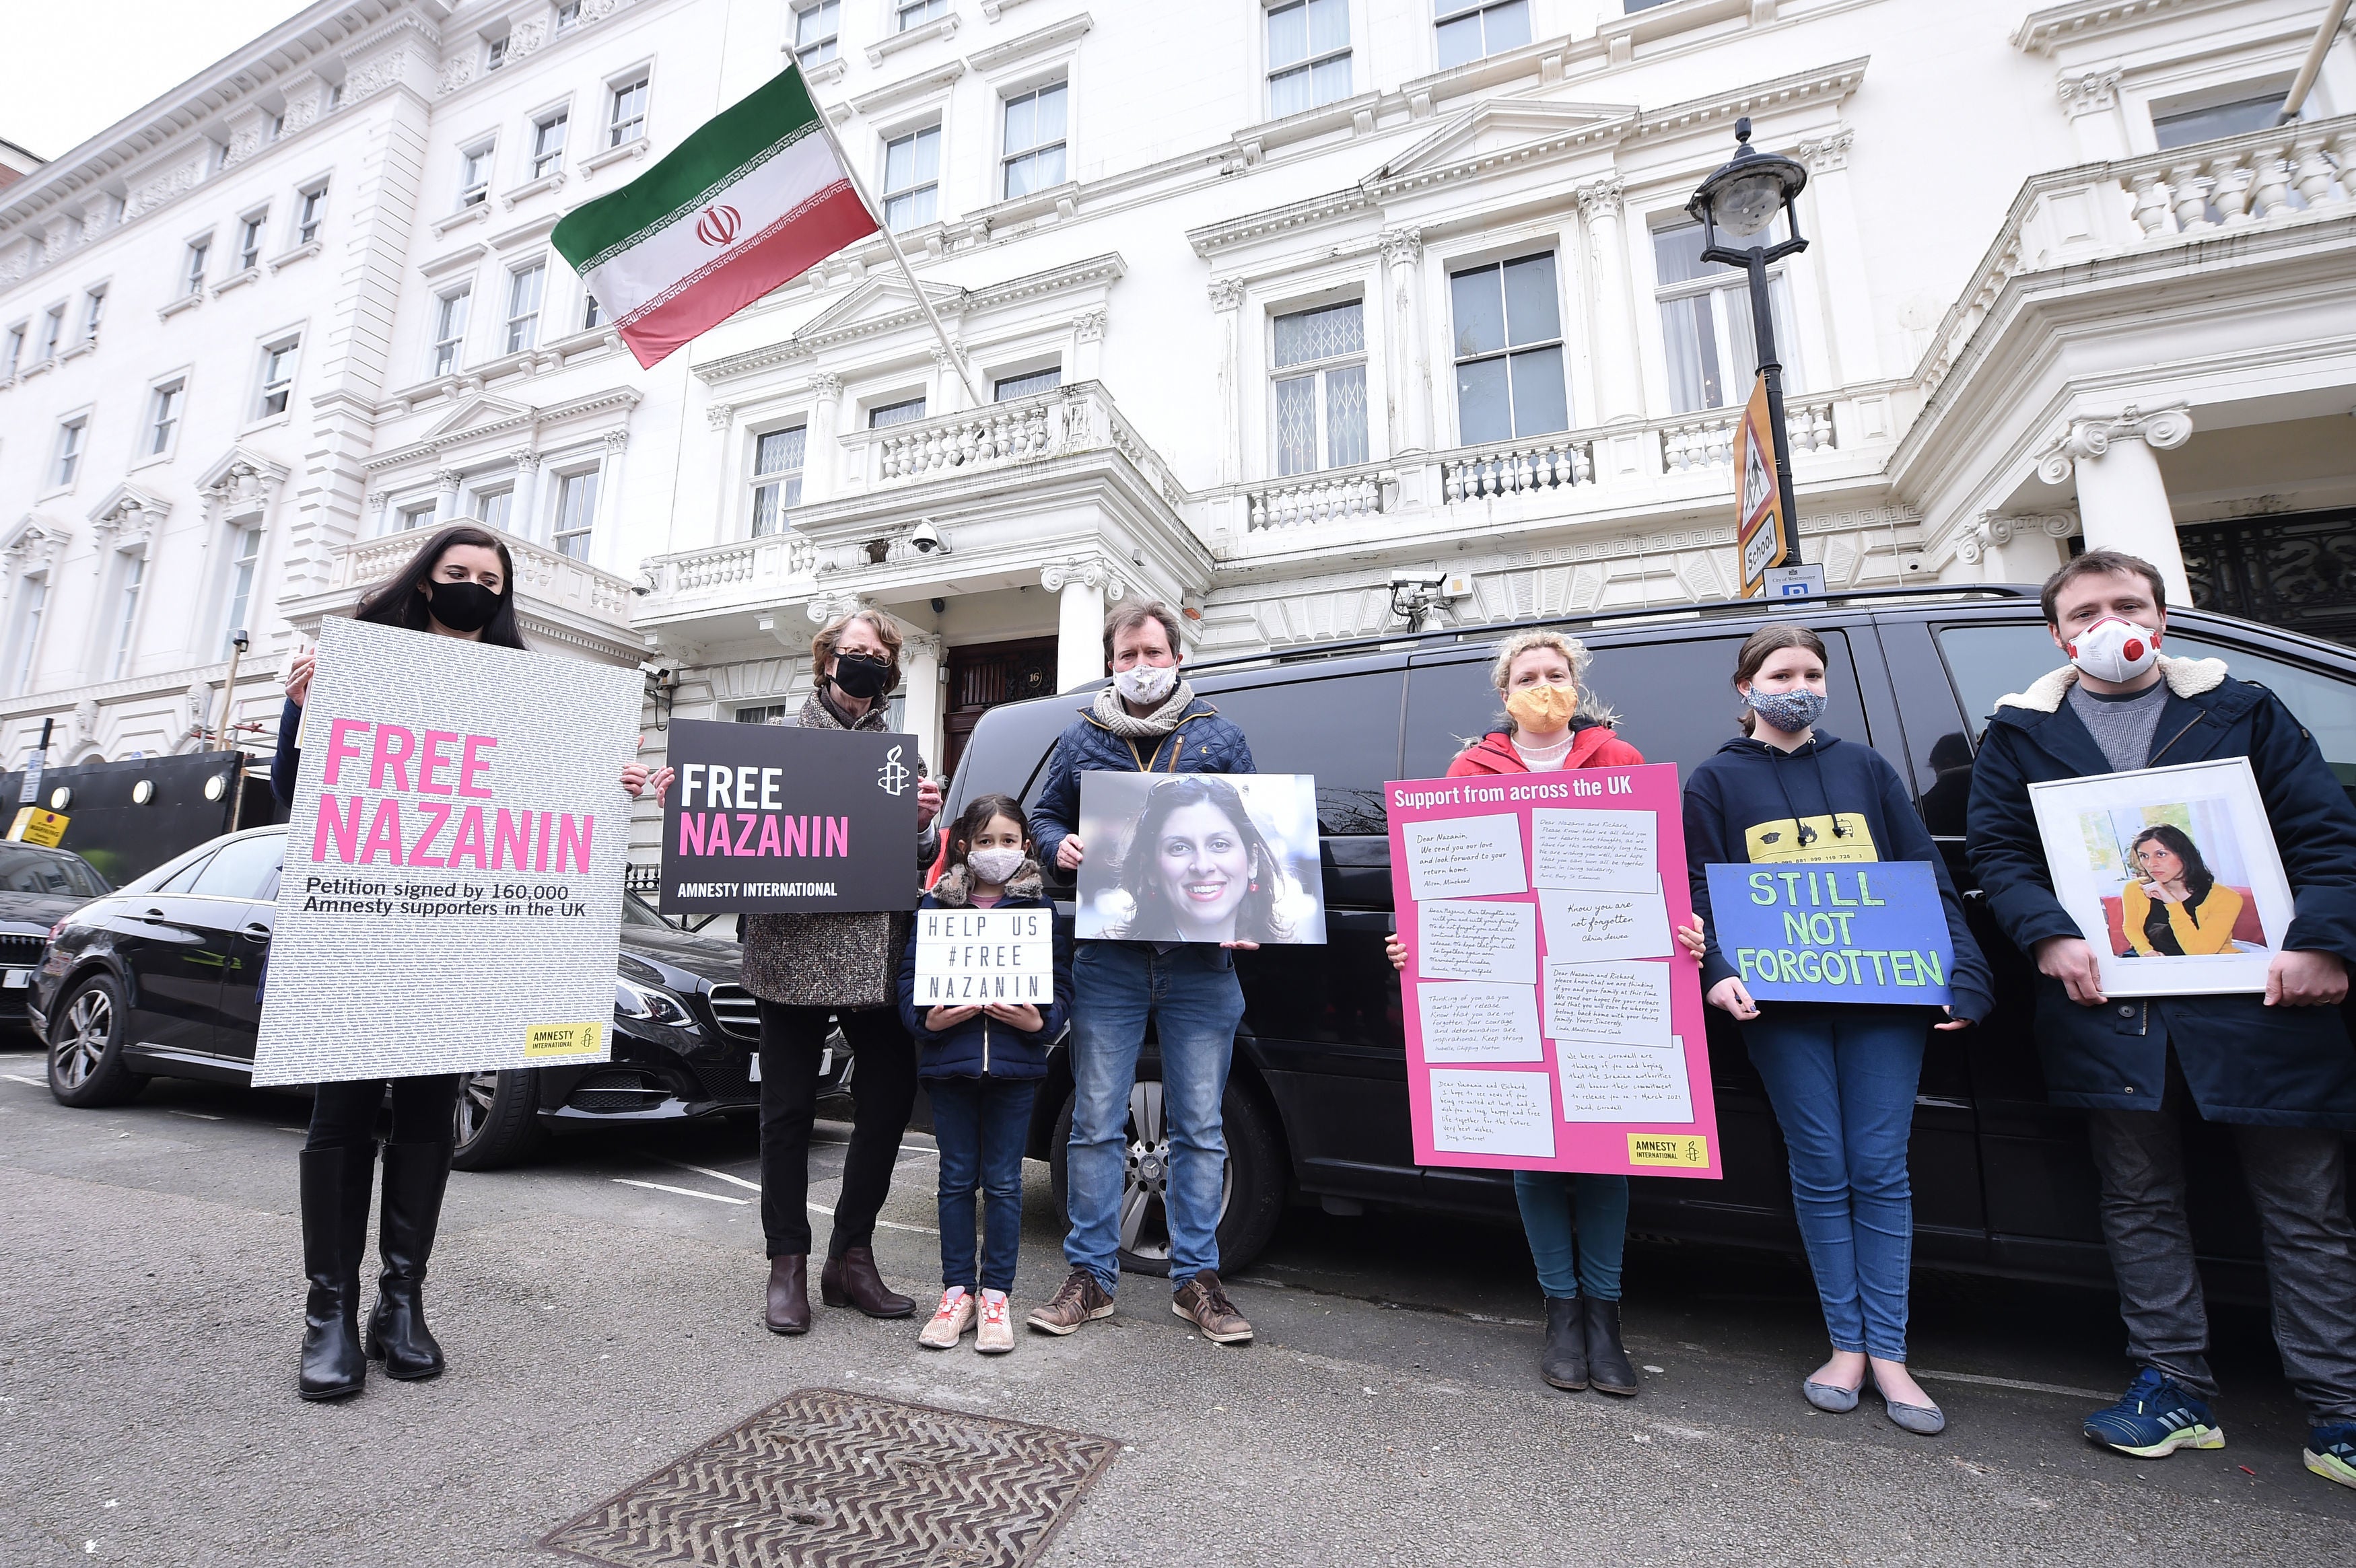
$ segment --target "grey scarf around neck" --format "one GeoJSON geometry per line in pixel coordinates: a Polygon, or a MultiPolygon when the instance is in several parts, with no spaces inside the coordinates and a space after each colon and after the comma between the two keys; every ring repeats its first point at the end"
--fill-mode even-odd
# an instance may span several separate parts
{"type": "Polygon", "coordinates": [[[1108,686],[1097,694],[1091,714],[1110,731],[1125,739],[1159,739],[1172,733],[1195,699],[1189,683],[1181,677],[1164,703],[1151,714],[1141,718],[1130,715],[1116,688],[1108,686]]]}

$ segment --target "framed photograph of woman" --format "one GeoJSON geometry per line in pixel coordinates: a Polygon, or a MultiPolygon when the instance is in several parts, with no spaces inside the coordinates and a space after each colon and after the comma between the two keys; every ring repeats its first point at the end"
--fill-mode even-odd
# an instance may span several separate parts
{"type": "Polygon", "coordinates": [[[1313,776],[1308,775],[1155,774],[1091,772],[1082,774],[1078,833],[1090,850],[1078,870],[1076,935],[1135,941],[1323,944],[1326,939],[1313,776]]]}
{"type": "Polygon", "coordinates": [[[2247,759],[2235,758],[2036,784],[2029,786],[2055,892],[2097,955],[2104,994],[2115,997],[2264,991],[2268,964],[2292,917],[2292,896],[2247,759]]]}

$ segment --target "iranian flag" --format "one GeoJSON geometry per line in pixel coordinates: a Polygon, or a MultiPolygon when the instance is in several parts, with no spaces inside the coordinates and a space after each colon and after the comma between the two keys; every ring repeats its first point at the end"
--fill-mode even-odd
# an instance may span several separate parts
{"type": "Polygon", "coordinates": [[[880,228],[837,155],[797,65],[790,63],[776,77],[698,129],[679,147],[626,187],[569,213],[553,229],[552,242],[584,280],[642,367],[649,367],[830,254],[880,228]]]}

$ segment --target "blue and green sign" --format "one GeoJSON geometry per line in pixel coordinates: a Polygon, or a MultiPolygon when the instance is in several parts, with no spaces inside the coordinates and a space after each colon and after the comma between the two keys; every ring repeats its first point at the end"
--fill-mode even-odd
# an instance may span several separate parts
{"type": "Polygon", "coordinates": [[[1951,1001],[1952,940],[1934,870],[1925,862],[1852,862],[1771,869],[1744,863],[1706,867],[1717,943],[1755,999],[1943,1005],[1951,1001]]]}

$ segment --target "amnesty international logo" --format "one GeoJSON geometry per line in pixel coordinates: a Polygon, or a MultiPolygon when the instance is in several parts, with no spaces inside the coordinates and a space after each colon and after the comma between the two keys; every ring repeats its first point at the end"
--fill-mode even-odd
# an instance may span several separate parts
{"type": "Polygon", "coordinates": [[[905,794],[913,773],[900,760],[903,748],[895,745],[889,750],[886,761],[879,770],[878,787],[896,797],[905,794]]]}

